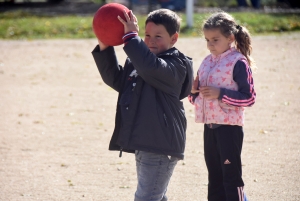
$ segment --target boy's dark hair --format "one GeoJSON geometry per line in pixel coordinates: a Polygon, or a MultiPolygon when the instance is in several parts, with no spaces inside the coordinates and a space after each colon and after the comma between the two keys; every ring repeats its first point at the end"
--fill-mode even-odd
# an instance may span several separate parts
{"type": "Polygon", "coordinates": [[[156,24],[157,25],[163,25],[166,29],[170,36],[171,36],[177,32],[179,33],[180,32],[180,28],[181,18],[174,12],[168,9],[159,9],[149,13],[145,23],[146,26],[148,24],[146,23],[152,22],[156,24]]]}

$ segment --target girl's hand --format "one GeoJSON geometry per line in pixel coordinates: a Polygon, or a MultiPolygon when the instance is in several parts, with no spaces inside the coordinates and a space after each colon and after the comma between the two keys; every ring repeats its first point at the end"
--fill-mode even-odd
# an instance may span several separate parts
{"type": "Polygon", "coordinates": [[[198,86],[199,80],[199,75],[197,75],[193,82],[192,88],[191,91],[192,94],[199,93],[200,91],[198,87],[199,85],[198,86]]]}
{"type": "Polygon", "coordinates": [[[129,32],[138,32],[139,30],[138,24],[137,21],[138,23],[136,16],[131,12],[133,11],[130,11],[130,15],[129,17],[125,10],[124,9],[124,15],[126,19],[126,21],[124,20],[119,16],[118,17],[119,21],[124,25],[124,32],[125,34],[129,32]]]}
{"type": "Polygon", "coordinates": [[[99,47],[100,47],[100,51],[104,50],[108,47],[110,46],[104,44],[103,42],[98,39],[99,47]]]}
{"type": "Polygon", "coordinates": [[[207,86],[202,86],[204,87],[200,87],[200,93],[205,97],[203,98],[212,99],[218,99],[220,92],[220,88],[213,87],[207,86]]]}

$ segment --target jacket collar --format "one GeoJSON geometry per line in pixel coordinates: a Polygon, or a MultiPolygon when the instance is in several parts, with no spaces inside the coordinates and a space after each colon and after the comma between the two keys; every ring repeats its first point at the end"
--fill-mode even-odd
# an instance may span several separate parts
{"type": "Polygon", "coordinates": [[[236,48],[234,47],[232,47],[223,53],[219,55],[215,55],[211,54],[213,56],[211,57],[213,62],[215,62],[219,61],[219,60],[224,58],[225,57],[229,54],[236,51],[236,48]]]}
{"type": "Polygon", "coordinates": [[[174,54],[178,56],[179,52],[175,47],[173,47],[165,51],[158,54],[157,56],[159,57],[165,55],[174,55],[174,54]]]}

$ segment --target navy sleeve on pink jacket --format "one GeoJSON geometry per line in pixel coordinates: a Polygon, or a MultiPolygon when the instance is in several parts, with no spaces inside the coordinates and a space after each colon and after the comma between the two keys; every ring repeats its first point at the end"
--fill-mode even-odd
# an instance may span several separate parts
{"type": "Polygon", "coordinates": [[[238,91],[228,90],[230,89],[221,88],[219,98],[223,102],[229,105],[235,106],[238,107],[247,107],[251,106],[255,103],[256,93],[254,89],[254,85],[253,80],[252,73],[251,69],[246,61],[242,60],[238,60],[234,67],[233,74],[233,80],[237,83],[238,87],[238,91]]]}

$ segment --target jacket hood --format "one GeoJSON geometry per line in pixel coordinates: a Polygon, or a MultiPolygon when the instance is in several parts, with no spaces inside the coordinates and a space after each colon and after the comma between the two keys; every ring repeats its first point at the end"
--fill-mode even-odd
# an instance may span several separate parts
{"type": "Polygon", "coordinates": [[[193,63],[192,58],[186,56],[177,49],[174,47],[158,55],[175,55],[180,58],[183,62],[186,69],[186,75],[185,80],[182,86],[181,92],[179,98],[181,100],[185,98],[190,94],[194,77],[193,72],[193,63]]]}
{"type": "Polygon", "coordinates": [[[186,68],[187,72],[185,80],[182,86],[182,88],[180,96],[179,95],[180,100],[183,99],[189,95],[191,91],[194,77],[193,74],[193,64],[192,59],[182,54],[184,57],[183,61],[184,61],[186,68]]]}

